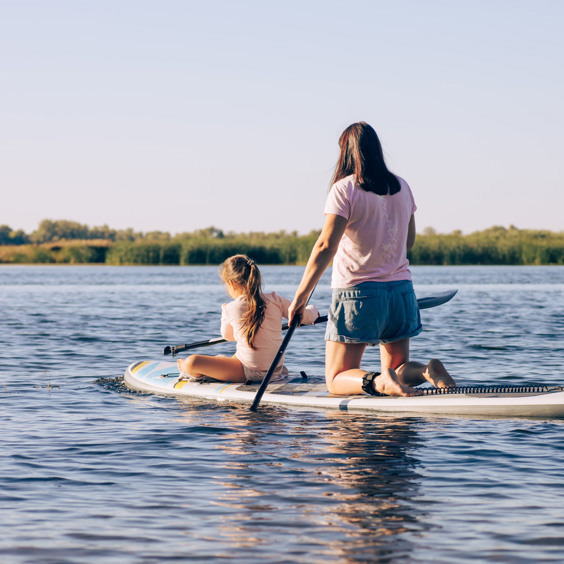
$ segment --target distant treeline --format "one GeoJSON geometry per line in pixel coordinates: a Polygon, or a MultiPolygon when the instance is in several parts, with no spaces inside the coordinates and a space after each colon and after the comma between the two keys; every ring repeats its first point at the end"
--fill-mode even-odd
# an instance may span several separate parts
{"type": "MultiPolygon", "coordinates": [[[[224,232],[214,227],[175,235],[159,231],[145,233],[135,232],[131,229],[115,230],[105,226],[92,228],[75,222],[63,220],[43,220],[35,232],[28,235],[21,230],[15,231],[5,225],[0,226],[0,263],[31,264],[76,264],[99,263],[111,265],[217,265],[229,256],[240,253],[247,254],[260,264],[304,264],[319,233],[314,231],[307,235],[282,231],[274,233],[253,232],[249,233],[224,232]]],[[[465,235],[458,231],[448,234],[440,234],[429,228],[418,234],[415,245],[408,255],[413,265],[564,265],[564,232],[522,230],[511,227],[495,227],[465,235]]]]}
{"type": "Polygon", "coordinates": [[[448,234],[439,234],[430,229],[425,229],[422,234],[418,234],[415,245],[408,255],[412,264],[421,265],[564,265],[564,232],[555,232],[540,230],[522,230],[512,226],[508,228],[495,226],[488,229],[464,235],[459,230],[448,234]]]}

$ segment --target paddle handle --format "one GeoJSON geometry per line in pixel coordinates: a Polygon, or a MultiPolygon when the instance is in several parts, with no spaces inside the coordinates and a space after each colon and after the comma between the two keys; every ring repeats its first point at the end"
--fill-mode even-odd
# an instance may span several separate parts
{"type": "Polygon", "coordinates": [[[163,355],[170,355],[170,353],[173,357],[178,353],[187,350],[219,344],[227,342],[227,340],[220,338],[213,338],[215,339],[206,340],[192,343],[188,344],[176,345],[168,345],[164,347],[163,351],[163,355]]]}

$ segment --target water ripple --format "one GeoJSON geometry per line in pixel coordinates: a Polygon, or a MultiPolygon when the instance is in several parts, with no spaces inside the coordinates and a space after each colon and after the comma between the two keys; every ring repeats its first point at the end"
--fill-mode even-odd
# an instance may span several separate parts
{"type": "MultiPolygon", "coordinates": [[[[0,537],[0,561],[9,563],[124,562],[136,563],[223,560],[234,562],[530,562],[562,561],[564,421],[506,419],[372,416],[342,412],[304,411],[265,406],[253,414],[247,407],[134,393],[123,385],[123,368],[136,359],[160,356],[164,344],[195,341],[218,335],[220,304],[227,300],[214,268],[0,267],[0,340],[0,390],[3,428],[0,466],[2,515],[0,523],[9,534],[0,537]]],[[[449,305],[423,312],[424,331],[413,343],[413,359],[442,358],[461,384],[562,384],[561,363],[564,352],[564,268],[422,267],[414,269],[415,290],[422,296],[457,286],[460,292],[449,305]]],[[[323,326],[299,329],[287,352],[287,365],[319,379],[323,372],[323,326]]],[[[303,270],[298,267],[264,267],[267,285],[291,296],[303,270]]],[[[325,312],[331,299],[327,276],[317,288],[313,301],[325,312]]],[[[368,350],[365,365],[378,367],[377,349],[368,350]]],[[[233,345],[214,346],[213,353],[233,354],[233,345]]]]}

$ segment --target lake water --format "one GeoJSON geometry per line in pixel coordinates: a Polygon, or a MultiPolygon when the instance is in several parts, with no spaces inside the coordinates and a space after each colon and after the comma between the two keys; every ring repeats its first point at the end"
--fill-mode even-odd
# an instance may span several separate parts
{"type": "MultiPolygon", "coordinates": [[[[2,425],[0,459],[0,563],[136,563],[205,561],[266,562],[534,562],[564,562],[564,420],[380,416],[262,406],[256,414],[246,407],[175,399],[129,392],[123,385],[124,368],[135,360],[160,357],[163,346],[217,337],[220,306],[227,298],[214,267],[79,267],[1,266],[0,271],[0,382],[2,425]]],[[[415,267],[412,274],[419,297],[456,287],[460,291],[450,304],[422,312],[425,329],[412,343],[412,359],[441,358],[460,384],[564,384],[564,267],[415,267]]],[[[285,359],[288,367],[321,377],[323,373],[324,326],[304,327],[295,332],[285,359]]],[[[263,267],[266,288],[291,297],[304,270],[300,267],[263,267]]],[[[331,297],[327,275],[318,287],[312,300],[325,314],[331,297]]],[[[379,366],[377,349],[366,354],[366,366],[375,369],[379,366]]],[[[205,352],[232,354],[232,345],[220,345],[205,352]]]]}

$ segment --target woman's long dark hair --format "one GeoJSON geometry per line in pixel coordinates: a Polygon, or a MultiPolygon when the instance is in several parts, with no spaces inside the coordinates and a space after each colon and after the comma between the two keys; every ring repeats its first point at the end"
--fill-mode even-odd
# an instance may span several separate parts
{"type": "Polygon", "coordinates": [[[330,185],[350,175],[355,175],[356,183],[363,190],[380,195],[393,195],[400,191],[401,187],[398,178],[389,171],[385,163],[381,143],[374,129],[368,124],[364,122],[359,122],[351,125],[343,132],[339,140],[340,153],[330,185]]]}

